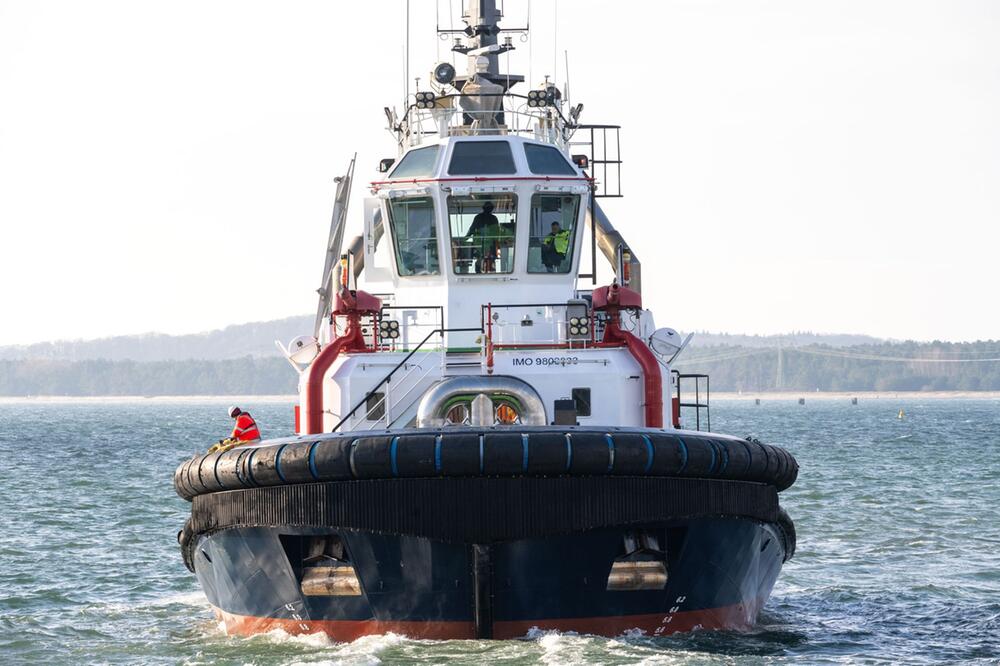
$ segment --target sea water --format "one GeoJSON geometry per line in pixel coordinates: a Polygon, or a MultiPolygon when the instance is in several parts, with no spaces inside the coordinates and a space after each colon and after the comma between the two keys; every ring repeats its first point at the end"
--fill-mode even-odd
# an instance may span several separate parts
{"type": "MultiPolygon", "coordinates": [[[[880,400],[846,401],[717,401],[711,411],[713,430],[786,446],[800,462],[799,482],[780,497],[798,527],[798,551],[783,571],[756,628],[748,632],[699,632],[656,639],[632,634],[611,638],[538,631],[514,641],[420,641],[387,634],[338,645],[318,636],[292,637],[279,632],[251,638],[228,637],[215,621],[193,575],[184,568],[175,537],[191,506],[174,494],[170,478],[178,463],[227,433],[226,401],[9,402],[0,405],[0,663],[359,664],[530,664],[875,663],[1000,662],[1000,402],[988,400],[880,400]]],[[[286,435],[291,429],[292,402],[240,403],[254,412],[266,436],[286,435]]]]}

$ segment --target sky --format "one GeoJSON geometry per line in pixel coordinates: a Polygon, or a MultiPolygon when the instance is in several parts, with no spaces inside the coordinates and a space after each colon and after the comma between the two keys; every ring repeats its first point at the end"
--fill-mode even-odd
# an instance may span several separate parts
{"type": "MultiPolygon", "coordinates": [[[[622,124],[622,200],[607,200],[606,211],[643,261],[645,300],[660,324],[681,329],[767,334],[795,331],[862,333],[898,339],[974,340],[1000,337],[1000,261],[1000,3],[989,0],[747,0],[659,1],[533,0],[529,43],[515,35],[509,68],[539,82],[547,73],[563,84],[568,53],[572,100],[585,104],[581,122],[622,124]]],[[[91,0],[0,0],[0,345],[149,332],[188,333],[314,311],[336,178],[358,152],[350,234],[360,228],[361,201],[379,158],[396,156],[381,108],[402,105],[405,1],[91,0]]],[[[447,44],[435,38],[435,0],[411,0],[411,74],[426,79],[435,62],[451,58],[447,44]]],[[[527,1],[506,0],[506,27],[525,25],[527,1]]],[[[440,0],[441,26],[458,25],[459,0],[440,0]]]]}

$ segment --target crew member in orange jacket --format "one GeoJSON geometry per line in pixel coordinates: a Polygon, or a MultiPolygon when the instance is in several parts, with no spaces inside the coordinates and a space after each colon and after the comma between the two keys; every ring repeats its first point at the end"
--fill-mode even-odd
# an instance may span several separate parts
{"type": "Polygon", "coordinates": [[[248,412],[243,411],[238,407],[234,406],[229,409],[229,416],[236,420],[234,428],[230,438],[237,441],[242,444],[261,440],[261,436],[257,425],[254,419],[248,412]]]}

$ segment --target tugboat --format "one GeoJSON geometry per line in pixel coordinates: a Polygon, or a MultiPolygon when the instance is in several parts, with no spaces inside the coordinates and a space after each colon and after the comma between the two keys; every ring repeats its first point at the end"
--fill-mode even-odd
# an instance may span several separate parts
{"type": "Polygon", "coordinates": [[[192,502],[191,516],[178,536],[184,558],[228,632],[247,635],[279,628],[294,634],[322,632],[341,642],[385,632],[435,639],[514,638],[535,628],[612,636],[634,629],[655,636],[695,629],[746,629],[754,623],[795,543],[795,528],[777,498],[797,477],[798,466],[788,451],[755,440],[709,433],[707,377],[680,374],[671,367],[688,342],[670,328],[655,328],[652,313],[643,307],[640,261],[597,204],[600,197],[618,195],[618,126],[581,124],[582,105],[571,106],[549,80],[520,94],[524,78],[499,71],[498,56],[514,48],[494,0],[469,0],[453,49],[469,63],[464,75],[448,62],[434,67],[429,88],[409,95],[403,113],[385,109],[398,154],[381,162],[363,209],[363,235],[343,242],[354,160],[338,185],[314,332],[281,347],[300,376],[294,435],[199,455],[179,465],[173,481],[179,495],[192,502]],[[599,255],[610,262],[611,284],[597,285],[599,255]],[[694,380],[696,397],[681,391],[694,380]]]}

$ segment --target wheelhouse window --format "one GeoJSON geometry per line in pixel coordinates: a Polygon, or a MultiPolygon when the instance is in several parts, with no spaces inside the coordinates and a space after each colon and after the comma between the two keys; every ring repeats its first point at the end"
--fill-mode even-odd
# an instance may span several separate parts
{"type": "Polygon", "coordinates": [[[580,197],[576,195],[554,194],[537,194],[532,197],[528,258],[528,272],[533,273],[568,273],[572,265],[580,197]]]}
{"type": "Polygon", "coordinates": [[[465,141],[454,144],[448,171],[449,175],[506,175],[517,173],[509,141],[465,141]]]}
{"type": "Polygon", "coordinates": [[[433,177],[435,173],[435,168],[440,150],[440,144],[412,150],[405,155],[390,175],[390,179],[433,177]]]}
{"type": "Polygon", "coordinates": [[[433,200],[428,197],[390,200],[388,208],[399,276],[435,275],[440,273],[435,226],[433,200]]]}
{"type": "Polygon", "coordinates": [[[555,147],[530,144],[525,144],[524,148],[529,169],[533,174],[546,175],[562,175],[573,176],[577,174],[574,168],[566,159],[562,152],[555,147]]]}
{"type": "Polygon", "coordinates": [[[517,195],[491,193],[468,196],[452,196],[448,198],[449,222],[451,239],[453,270],[459,274],[489,274],[510,273],[513,269],[516,232],[517,195]]]}

